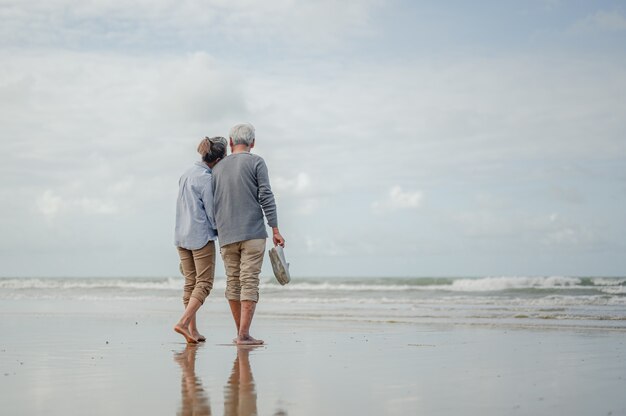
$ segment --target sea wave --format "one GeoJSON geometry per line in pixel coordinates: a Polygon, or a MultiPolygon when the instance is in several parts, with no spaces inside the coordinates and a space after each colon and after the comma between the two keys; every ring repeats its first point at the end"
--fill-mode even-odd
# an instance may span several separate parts
{"type": "Polygon", "coordinates": [[[330,282],[308,283],[309,282],[301,283],[291,281],[293,282],[283,287],[276,283],[265,283],[261,284],[261,287],[270,288],[281,288],[282,290],[293,291],[375,291],[396,291],[419,290],[419,288],[423,288],[426,286],[421,286],[397,284],[392,284],[388,285],[382,284],[352,283],[332,283],[330,282]]]}
{"type": "Polygon", "coordinates": [[[0,289],[11,289],[15,290],[28,289],[115,289],[156,290],[180,290],[182,278],[168,278],[148,279],[126,278],[113,279],[103,278],[9,278],[7,279],[0,279],[0,289]]]}
{"type": "MultiPolygon", "coordinates": [[[[289,292],[361,293],[366,292],[406,292],[433,291],[471,293],[491,292],[498,293],[530,290],[538,292],[545,291],[557,292],[562,291],[582,290],[619,296],[626,294],[626,278],[609,278],[603,277],[593,278],[558,276],[532,277],[502,277],[463,278],[423,278],[333,279],[295,278],[287,285],[281,286],[274,279],[264,278],[260,286],[262,290],[289,292]]],[[[148,291],[180,291],[183,283],[182,277],[170,277],[168,278],[0,278],[0,289],[21,291],[42,289],[49,290],[75,290],[95,291],[99,290],[148,291]]],[[[225,285],[225,278],[217,278],[214,283],[214,289],[223,289],[225,285]]]]}
{"type": "Polygon", "coordinates": [[[592,278],[591,281],[595,286],[626,286],[626,278],[592,278]]]}
{"type": "MultiPolygon", "coordinates": [[[[282,288],[282,290],[293,291],[351,291],[355,292],[380,291],[394,292],[413,291],[476,292],[499,292],[523,290],[547,290],[551,291],[568,290],[595,290],[599,292],[610,294],[624,294],[626,289],[626,279],[618,278],[584,278],[560,276],[547,276],[545,277],[497,277],[442,279],[423,279],[419,278],[411,279],[394,279],[388,282],[378,279],[371,283],[364,279],[356,282],[349,282],[345,281],[335,282],[329,280],[300,282],[296,280],[282,288]]],[[[266,288],[281,288],[277,283],[268,282],[262,285],[266,288]]]]}
{"type": "Polygon", "coordinates": [[[550,276],[548,277],[488,277],[476,279],[461,279],[453,281],[450,290],[457,291],[468,292],[501,291],[515,289],[540,289],[581,288],[583,282],[581,278],[557,276],[550,276]]]}

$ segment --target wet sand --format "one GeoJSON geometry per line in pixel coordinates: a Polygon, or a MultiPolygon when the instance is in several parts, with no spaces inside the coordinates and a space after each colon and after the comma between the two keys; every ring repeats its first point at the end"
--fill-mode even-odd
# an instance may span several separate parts
{"type": "Polygon", "coordinates": [[[435,415],[462,414],[491,415],[513,414],[526,415],[626,415],[626,335],[623,330],[555,328],[534,329],[444,324],[409,324],[291,319],[278,320],[264,316],[261,303],[252,333],[266,340],[267,346],[239,348],[229,344],[234,332],[225,304],[211,304],[199,313],[199,326],[208,342],[188,347],[181,336],[171,330],[179,311],[170,305],[125,302],[51,301],[23,302],[2,300],[0,306],[0,392],[3,415],[130,414],[170,415],[174,414],[275,415],[435,415]]]}

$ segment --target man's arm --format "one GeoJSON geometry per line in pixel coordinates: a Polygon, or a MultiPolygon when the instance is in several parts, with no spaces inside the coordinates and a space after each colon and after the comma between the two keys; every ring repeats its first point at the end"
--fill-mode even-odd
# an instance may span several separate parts
{"type": "Polygon", "coordinates": [[[280,233],[278,227],[274,227],[272,228],[273,232],[273,240],[274,246],[279,245],[283,247],[284,247],[285,243],[285,241],[281,234],[280,233]]]}
{"type": "Polygon", "coordinates": [[[271,189],[267,167],[264,161],[260,159],[257,164],[257,170],[258,196],[259,202],[267,219],[269,225],[272,229],[274,246],[279,245],[284,246],[285,241],[280,232],[278,226],[277,213],[274,195],[271,189]]]}

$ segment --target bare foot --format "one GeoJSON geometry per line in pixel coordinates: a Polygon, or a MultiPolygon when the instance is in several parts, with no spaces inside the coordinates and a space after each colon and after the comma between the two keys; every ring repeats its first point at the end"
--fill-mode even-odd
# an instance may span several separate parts
{"type": "Polygon", "coordinates": [[[206,341],[206,337],[202,335],[196,330],[195,331],[191,331],[192,336],[199,342],[204,342],[206,341]]]}
{"type": "Polygon", "coordinates": [[[204,342],[206,341],[206,337],[200,334],[196,325],[193,324],[193,321],[188,327],[188,331],[192,336],[194,338],[199,342],[204,342]]]}
{"type": "Polygon", "coordinates": [[[236,344],[239,345],[261,345],[265,342],[262,340],[258,340],[254,338],[249,335],[245,336],[239,336],[236,340],[236,344]]]}
{"type": "Polygon", "coordinates": [[[187,343],[194,343],[192,344],[198,343],[198,340],[195,338],[193,336],[188,330],[187,328],[179,323],[174,327],[174,331],[182,335],[186,339],[187,343]]]}

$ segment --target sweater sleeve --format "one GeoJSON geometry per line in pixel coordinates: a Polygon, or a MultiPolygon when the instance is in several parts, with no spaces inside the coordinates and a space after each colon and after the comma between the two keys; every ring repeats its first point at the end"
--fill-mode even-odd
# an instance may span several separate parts
{"type": "Polygon", "coordinates": [[[268,170],[266,165],[263,159],[259,158],[259,159],[256,165],[256,170],[258,189],[258,199],[270,227],[277,227],[278,225],[276,205],[273,193],[270,186],[268,170]]]}
{"type": "Polygon", "coordinates": [[[203,204],[209,225],[213,230],[217,229],[215,220],[214,216],[213,189],[212,177],[210,180],[206,181],[203,186],[201,196],[200,198],[203,204]]]}

